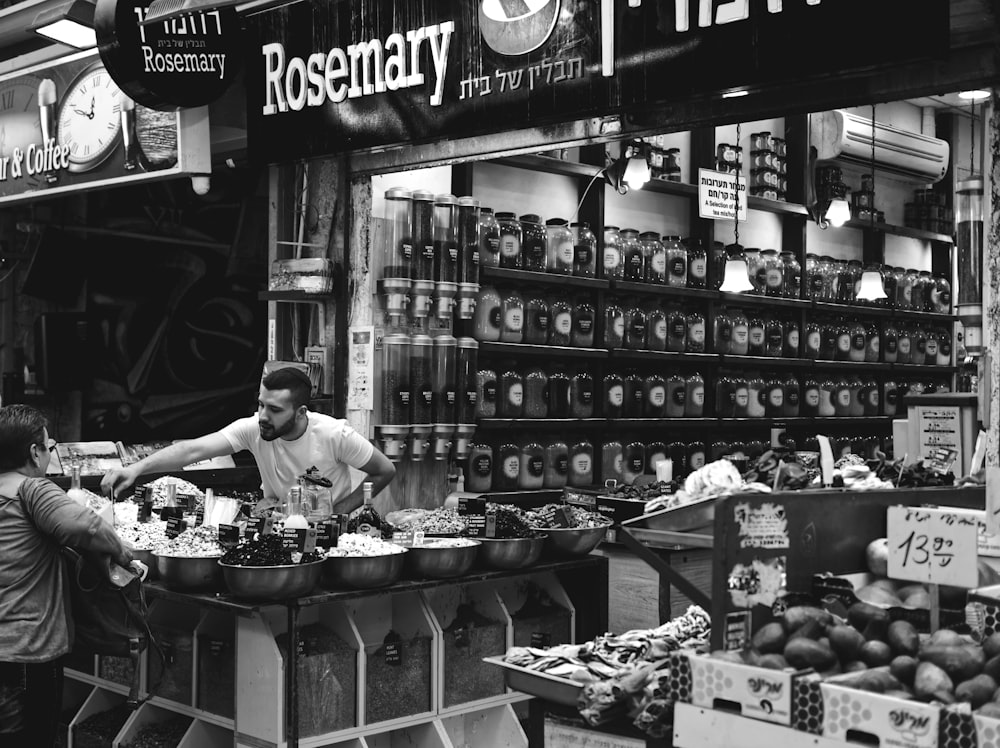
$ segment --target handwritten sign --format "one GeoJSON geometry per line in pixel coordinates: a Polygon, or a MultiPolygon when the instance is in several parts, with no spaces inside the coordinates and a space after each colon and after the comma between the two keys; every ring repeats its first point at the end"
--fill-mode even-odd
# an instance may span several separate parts
{"type": "Polygon", "coordinates": [[[469,535],[475,537],[482,537],[486,535],[486,501],[483,499],[479,499],[467,497],[459,497],[458,514],[466,520],[468,528],[469,535]]]}
{"type": "Polygon", "coordinates": [[[273,530],[273,521],[272,517],[253,517],[248,520],[244,533],[244,538],[253,539],[255,535],[259,534],[261,536],[269,535],[273,530]]]}
{"type": "Polygon", "coordinates": [[[733,221],[734,217],[734,205],[738,202],[738,221],[747,221],[747,180],[741,176],[737,187],[737,175],[699,168],[698,187],[699,216],[702,218],[733,221]]]}
{"type": "Polygon", "coordinates": [[[221,523],[218,528],[218,538],[221,545],[225,548],[232,548],[239,544],[239,532],[240,528],[236,525],[221,523]]]}
{"type": "Polygon", "coordinates": [[[890,578],[971,588],[978,586],[977,555],[977,544],[980,520],[976,513],[951,509],[936,509],[895,506],[888,509],[888,574],[890,578]]]}
{"type": "Polygon", "coordinates": [[[165,532],[166,537],[171,538],[175,538],[185,530],[187,529],[187,521],[175,516],[167,520],[165,532]]]}

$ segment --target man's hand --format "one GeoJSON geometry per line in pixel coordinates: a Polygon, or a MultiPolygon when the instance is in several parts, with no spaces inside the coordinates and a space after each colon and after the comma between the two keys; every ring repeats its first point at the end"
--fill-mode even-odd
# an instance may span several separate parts
{"type": "Polygon", "coordinates": [[[113,501],[125,491],[133,485],[139,476],[130,466],[122,469],[114,469],[107,472],[102,479],[100,486],[102,494],[110,496],[113,501]]]}

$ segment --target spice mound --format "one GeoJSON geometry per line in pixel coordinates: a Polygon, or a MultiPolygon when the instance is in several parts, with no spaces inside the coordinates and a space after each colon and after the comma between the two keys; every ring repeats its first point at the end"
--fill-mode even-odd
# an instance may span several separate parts
{"type": "Polygon", "coordinates": [[[593,512],[568,504],[557,504],[553,503],[526,512],[529,523],[534,527],[539,527],[549,529],[558,529],[566,527],[573,529],[585,529],[609,526],[611,522],[608,518],[599,513],[593,512]],[[564,510],[566,518],[569,522],[568,526],[560,524],[555,518],[555,514],[560,509],[564,510]]]}
{"type": "Polygon", "coordinates": [[[339,537],[338,546],[328,549],[327,557],[357,557],[391,555],[405,552],[405,548],[393,543],[375,537],[353,533],[347,533],[339,537]]]}
{"type": "Polygon", "coordinates": [[[536,537],[537,533],[532,528],[529,522],[528,515],[522,510],[516,507],[492,503],[488,503],[487,512],[495,512],[496,519],[494,537],[498,539],[506,539],[536,537]]]}
{"type": "Polygon", "coordinates": [[[227,551],[221,558],[222,563],[231,565],[260,567],[269,566],[291,565],[297,563],[306,563],[318,561],[324,558],[322,554],[314,551],[309,553],[302,554],[283,547],[282,536],[274,534],[269,534],[245,541],[227,551]]]}
{"type": "Polygon", "coordinates": [[[467,521],[458,514],[456,510],[442,507],[433,510],[421,509],[408,509],[389,513],[386,518],[396,531],[422,531],[428,535],[454,535],[461,534],[467,531],[467,521]]]}
{"type": "Polygon", "coordinates": [[[165,544],[168,540],[165,533],[167,522],[153,521],[146,523],[117,524],[115,530],[118,536],[122,541],[130,544],[134,549],[145,550],[153,549],[165,544]]]}
{"type": "Polygon", "coordinates": [[[224,549],[219,542],[217,528],[203,525],[185,530],[176,537],[153,548],[153,551],[159,555],[168,556],[195,557],[211,557],[223,555],[224,549]]]}

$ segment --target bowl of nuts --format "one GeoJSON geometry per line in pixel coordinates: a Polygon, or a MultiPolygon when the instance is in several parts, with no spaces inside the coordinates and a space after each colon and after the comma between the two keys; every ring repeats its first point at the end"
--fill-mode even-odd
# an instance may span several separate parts
{"type": "Polygon", "coordinates": [[[218,562],[224,551],[218,540],[218,531],[215,527],[198,526],[184,531],[154,548],[152,553],[159,577],[166,586],[172,589],[188,591],[216,590],[224,587],[224,578],[218,562]]]}

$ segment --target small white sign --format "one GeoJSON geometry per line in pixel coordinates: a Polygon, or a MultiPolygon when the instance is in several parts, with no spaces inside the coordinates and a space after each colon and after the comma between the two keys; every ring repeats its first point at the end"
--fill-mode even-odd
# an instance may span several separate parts
{"type": "Polygon", "coordinates": [[[924,467],[943,474],[949,470],[960,470],[963,464],[962,443],[960,427],[960,409],[956,406],[917,406],[920,456],[924,459],[924,467]]]}
{"type": "Polygon", "coordinates": [[[970,588],[978,587],[977,550],[982,512],[894,506],[889,508],[887,513],[888,535],[888,574],[889,578],[970,588]]]}
{"type": "Polygon", "coordinates": [[[374,406],[374,395],[373,391],[374,373],[375,332],[373,325],[349,327],[348,373],[347,410],[372,410],[374,406]]]}
{"type": "Polygon", "coordinates": [[[699,169],[698,187],[699,203],[699,216],[702,218],[733,221],[735,204],[738,200],[734,196],[738,194],[739,215],[738,220],[742,222],[747,220],[747,181],[741,174],[737,181],[737,174],[729,174],[706,169],[699,169]]]}

